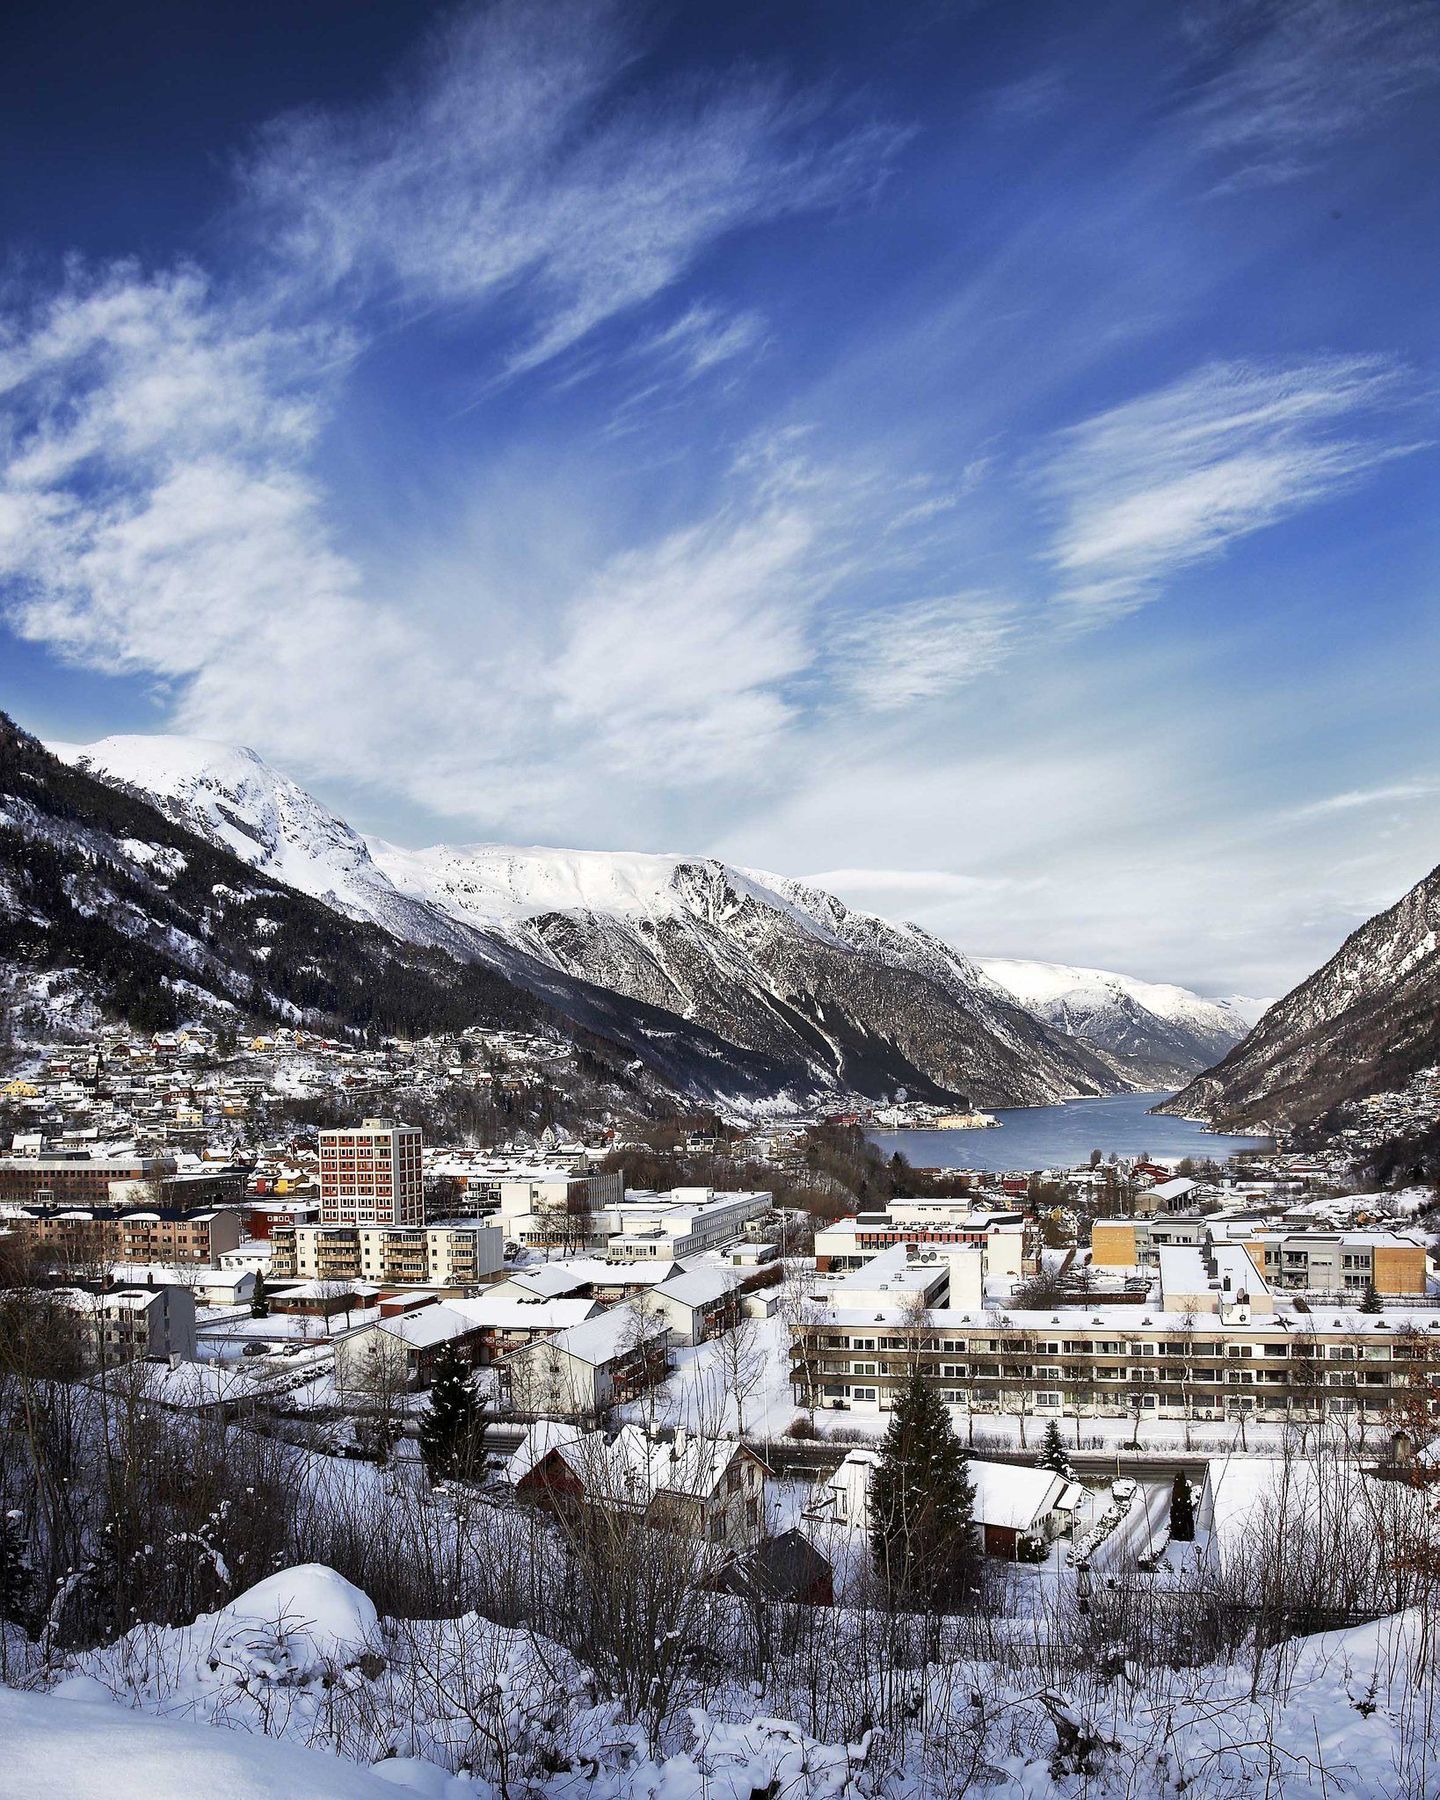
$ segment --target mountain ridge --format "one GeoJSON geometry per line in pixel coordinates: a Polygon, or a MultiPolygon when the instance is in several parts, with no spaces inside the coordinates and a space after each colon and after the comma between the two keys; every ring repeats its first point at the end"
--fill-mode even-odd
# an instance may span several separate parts
{"type": "Polygon", "coordinates": [[[1181,1086],[1228,1053],[1251,1030],[1268,1003],[1210,1000],[1176,984],[1148,982],[1112,971],[1029,959],[983,957],[977,965],[1055,1031],[1078,1038],[1095,1050],[1119,1058],[1124,1067],[1148,1073],[1155,1086],[1181,1086]]]}
{"type": "Polygon", "coordinates": [[[981,1104],[1036,1104],[1133,1087],[1178,1087],[1225,1055],[1245,1032],[1234,1006],[1107,971],[1007,958],[973,959],[924,928],[857,909],[810,882],[700,856],[475,843],[411,849],[362,833],[253,751],[201,738],[122,733],[88,745],[58,743],[51,748],[65,763],[148,800],[170,819],[344,916],[379,927],[401,941],[487,966],[564,1014],[591,1025],[600,993],[665,1014],[788,1073],[802,1087],[853,1089],[880,1097],[903,1085],[918,1096],[963,1096],[981,1104]]]}
{"type": "Polygon", "coordinates": [[[557,1004],[575,981],[669,1013],[792,1072],[803,1083],[883,1095],[900,1086],[938,1097],[963,1095],[988,1104],[1035,1104],[1112,1090],[1127,1081],[1110,1060],[1051,1032],[958,952],[922,930],[856,911],[823,890],[707,858],[479,845],[412,851],[361,835],[256,755],[196,739],[113,737],[91,745],[57,745],[65,760],[131,792],[148,792],[167,814],[331,905],[408,940],[488,964],[557,1004]]]}
{"type": "Polygon", "coordinates": [[[1311,1124],[1335,1107],[1373,1093],[1400,1090],[1417,1071],[1440,1061],[1440,868],[1435,868],[1396,902],[1354,930],[1328,962],[1275,1003],[1241,1043],[1157,1110],[1202,1118],[1217,1125],[1286,1127],[1311,1124]]]}

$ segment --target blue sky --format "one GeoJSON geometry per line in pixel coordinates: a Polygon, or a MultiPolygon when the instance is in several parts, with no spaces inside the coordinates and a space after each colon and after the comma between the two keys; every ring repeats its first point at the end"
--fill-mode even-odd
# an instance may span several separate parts
{"type": "Polygon", "coordinates": [[[50,738],[171,729],[251,745],[367,829],[410,843],[462,838],[695,851],[825,881],[853,902],[923,921],[972,951],[1090,962],[1225,993],[1280,991],[1440,859],[1437,557],[1436,212],[1440,12],[1418,0],[1282,4],[534,5],[73,6],[24,8],[0,74],[0,243],[0,704],[50,738]]]}

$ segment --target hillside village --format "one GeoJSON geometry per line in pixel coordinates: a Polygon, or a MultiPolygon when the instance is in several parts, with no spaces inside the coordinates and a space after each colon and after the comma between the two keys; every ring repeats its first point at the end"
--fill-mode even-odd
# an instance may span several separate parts
{"type": "Polygon", "coordinates": [[[1199,1170],[1098,1157],[1072,1169],[989,1172],[914,1172],[913,1191],[845,1206],[843,1184],[819,1215],[784,1200],[814,1161],[813,1135],[890,1121],[867,1108],[749,1128],[692,1126],[669,1140],[708,1180],[651,1192],[627,1183],[627,1128],[614,1118],[572,1135],[557,1126],[571,1045],[515,1032],[359,1048],[284,1028],[229,1043],[204,1026],[146,1035],[115,1027],[31,1058],[2,1091],[11,1144],[0,1160],[0,1230],[35,1253],[45,1280],[83,1292],[92,1350],[99,1318],[124,1316],[126,1352],[201,1372],[215,1393],[230,1373],[346,1440],[346,1409],[365,1411],[357,1371],[377,1345],[397,1357],[410,1410],[444,1348],[481,1372],[494,1441],[537,1417],[613,1426],[639,1408],[669,1429],[738,1428],[734,1358],[721,1385],[719,1343],[740,1334],[753,1370],[749,1433],[818,1445],[833,1427],[880,1429],[916,1358],[935,1378],[968,1437],[1019,1455],[1049,1420],[1063,1421],[1075,1445],[1230,1449],[1240,1433],[1351,1415],[1366,1432],[1388,1427],[1440,1348],[1433,1197],[1422,1190],[1358,1193],[1340,1155],[1277,1151],[1199,1170]],[[423,1148],[407,1197],[357,1203],[334,1186],[324,1147],[383,1114],[387,1131],[423,1148]],[[447,1143],[391,1118],[454,1109],[457,1096],[471,1105],[468,1141],[447,1143]],[[493,1130],[506,1112],[529,1123],[479,1148],[472,1132],[481,1107],[493,1130]],[[752,1181],[726,1190],[727,1169],[752,1181]]]}
{"type": "MultiPolygon", "coordinates": [[[[835,1095],[822,1113],[720,1109],[665,1119],[586,1068],[575,1040],[544,1031],[480,1030],[410,1041],[351,1042],[281,1025],[247,1032],[199,1024],[150,1033],[112,1024],[11,1050],[0,1115],[0,1408],[26,1404],[32,1343],[117,1425],[138,1407],[253,1460],[301,1457],[299,1494],[327,1495],[324,1562],[359,1577],[333,1495],[359,1481],[409,1563],[419,1555],[436,1505],[486,1558],[504,1533],[520,1569],[560,1556],[583,1584],[617,1558],[662,1582],[683,1640],[710,1643],[718,1618],[697,1596],[848,1631],[898,1579],[882,1560],[893,1445],[917,1404],[931,1408],[961,1461],[952,1506],[973,1588],[1023,1643],[1045,1641],[1038,1617],[1059,1607],[1087,1635],[1124,1599],[1128,1632],[1155,1633],[1178,1596],[1279,1578],[1257,1567],[1257,1527],[1302,1493],[1306,1533],[1331,1515],[1319,1493],[1343,1478],[1385,1527],[1344,1550],[1381,1593],[1376,1546],[1424,1539],[1440,1389],[1440,1201],[1423,1183],[1368,1183],[1365,1132],[1216,1159],[1102,1155],[1057,1168],[924,1168],[880,1153],[867,1133],[940,1127],[1004,1145],[987,1114],[835,1095]],[[628,1533],[671,1547],[653,1566],[628,1533]]],[[[55,1566],[40,1496],[6,1490],[20,1577],[4,1634],[8,1660],[34,1672],[93,1638],[103,1562],[77,1587],[55,1566]]],[[[1347,1625],[1374,1616],[1371,1605],[1336,1597],[1330,1616],[1347,1625]]],[[[526,1629],[558,1630],[564,1609],[552,1594],[526,1629]]],[[[247,1607],[238,1564],[212,1599],[247,1607]]],[[[835,1718],[794,1698],[793,1712],[822,1736],[835,1718]]],[[[1417,1080],[1403,1104],[1425,1116],[1436,1090],[1417,1080]]],[[[1397,1109],[1377,1100],[1360,1115],[1391,1130],[1397,1109]]],[[[183,1529],[218,1546],[218,1512],[183,1529]]],[[[730,1668],[738,1652],[728,1639],[705,1653],[730,1668]]],[[[443,1612],[430,1587],[402,1604],[443,1612]]],[[[963,1606],[946,1629],[973,1630],[963,1606]]]]}
{"type": "MultiPolygon", "coordinates": [[[[358,1046],[283,1027],[231,1039],[203,1026],[146,1034],[112,1025],[80,1041],[27,1051],[0,1095],[10,1140],[0,1159],[0,1404],[22,1400],[28,1378],[14,1354],[44,1317],[50,1353],[101,1409],[158,1408],[172,1428],[303,1460],[305,1493],[378,1477],[391,1530],[413,1559],[430,1528],[411,1511],[429,1495],[488,1543],[496,1532],[531,1534],[520,1558],[634,1558],[633,1529],[684,1549],[665,1582],[692,1638],[714,1627],[695,1595],[722,1595],[776,1617],[866,1617],[881,1564],[889,1445],[920,1394],[943,1421],[964,1469],[954,1505],[986,1604],[1032,1635],[1036,1608],[1166,1607],[1168,1594],[1239,1580],[1255,1552],[1255,1528],[1297,1483],[1361,1480],[1386,1508],[1432,1466],[1440,1345],[1436,1194],[1425,1186],[1363,1187],[1362,1164],[1337,1149],[1255,1151],[1229,1162],[1092,1155],[1073,1168],[928,1170],[879,1155],[864,1133],[890,1123],[933,1124],[930,1110],[845,1101],[819,1118],[628,1117],[578,1075],[570,1042],[517,1031],[358,1046]]],[[[6,1497],[26,1568],[5,1651],[23,1667],[86,1635],[93,1600],[47,1569],[43,1513],[15,1488],[6,1497]]],[[[336,1541],[321,1560],[359,1572],[336,1541]]],[[[233,1574],[214,1600],[245,1602],[233,1574]]],[[[553,1598],[536,1617],[559,1630],[553,1598]]],[[[1338,1601],[1337,1620],[1371,1616],[1338,1601]]]]}

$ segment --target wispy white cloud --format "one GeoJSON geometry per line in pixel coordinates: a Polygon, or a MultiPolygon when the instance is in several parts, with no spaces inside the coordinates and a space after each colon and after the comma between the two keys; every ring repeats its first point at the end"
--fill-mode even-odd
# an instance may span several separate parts
{"type": "MultiPolygon", "coordinates": [[[[752,71],[705,89],[625,86],[643,51],[629,9],[601,0],[555,0],[544,6],[503,1],[458,15],[434,37],[408,77],[382,102],[344,114],[305,113],[272,124],[243,173],[257,223],[291,281],[339,289],[358,285],[414,309],[490,305],[524,295],[524,322],[506,360],[511,374],[538,366],[570,348],[605,322],[658,296],[710,245],[738,227],[855,197],[882,179],[902,135],[891,128],[822,129],[818,102],[752,71]]],[[[707,339],[713,354],[724,354],[723,333],[707,339]]]]}
{"type": "Polygon", "coordinates": [[[1222,159],[1230,186],[1284,182],[1310,170],[1337,139],[1386,123],[1400,103],[1440,81],[1440,11],[1428,0],[1218,0],[1191,8],[1186,17],[1202,71],[1182,110],[1202,149],[1222,159]]]}
{"type": "MultiPolygon", "coordinates": [[[[381,581],[336,537],[318,452],[353,360],[387,300],[410,310],[493,307],[499,325],[471,352],[512,373],[547,360],[669,288],[710,244],[738,227],[862,194],[883,174],[898,134],[836,125],[821,103],[751,69],[701,89],[629,80],[643,52],[631,9],[597,0],[502,4],[456,13],[385,101],[344,114],[314,111],[275,123],[243,164],[240,219],[269,257],[224,292],[196,269],[154,273],[127,264],[73,278],[33,310],[0,325],[0,572],[14,629],[78,663],[157,680],[175,726],[263,744],[302,776],[375,782],[487,825],[543,807],[581,818],[595,786],[622,773],[639,787],[674,787],[756,768],[796,714],[784,686],[813,659],[812,609],[844,563],[824,479],[782,435],[748,449],[725,494],[693,505],[690,525],[614,539],[536,606],[522,593],[527,569],[470,568],[460,602],[436,606],[399,564],[381,581]]],[[[768,328],[756,311],[695,300],[611,356],[663,368],[671,390],[757,352],[768,328]]]]}
{"type": "Polygon", "coordinates": [[[371,767],[411,745],[403,721],[421,701],[442,707],[456,700],[456,676],[422,628],[366,594],[358,566],[334,547],[309,459],[328,406],[321,368],[334,365],[345,344],[332,333],[279,331],[222,299],[192,270],[150,278],[128,265],[71,285],[40,308],[0,351],[0,573],[14,630],[92,668],[156,677],[170,694],[175,724],[213,736],[274,741],[304,769],[355,751],[371,767]]]}
{"type": "Polygon", "coordinates": [[[560,721],[580,731],[608,767],[681,782],[751,772],[763,765],[776,738],[793,716],[781,686],[809,662],[806,630],[815,525],[802,506],[796,504],[723,515],[614,560],[568,607],[559,651],[544,678],[560,721]]]}
{"type": "Polygon", "coordinates": [[[1342,791],[1296,808],[1287,816],[1294,820],[1310,820],[1385,805],[1400,804],[1432,797],[1440,793],[1440,779],[1423,778],[1373,788],[1342,791]]]}
{"type": "Polygon", "coordinates": [[[763,343],[766,332],[765,320],[755,312],[727,313],[716,306],[696,304],[640,347],[641,351],[678,365],[691,380],[718,366],[750,353],[763,343]]]}
{"type": "Polygon", "coordinates": [[[998,667],[1010,650],[1018,627],[1018,611],[1012,604],[983,593],[960,593],[919,599],[872,612],[840,632],[832,645],[827,664],[840,698],[879,712],[900,710],[940,698],[998,667]]]}
{"type": "Polygon", "coordinates": [[[983,877],[952,871],[916,869],[881,869],[860,867],[831,869],[803,876],[802,880],[849,897],[885,897],[902,905],[915,898],[923,898],[929,901],[990,895],[1013,891],[1024,883],[1020,880],[1006,877],[983,877]]]}
{"type": "Polygon", "coordinates": [[[1396,423],[1417,389],[1412,375],[1392,357],[1330,357],[1289,364],[1227,363],[1207,365],[1190,376],[1061,432],[1038,476],[1057,518],[1048,560],[1057,573],[1059,601],[1090,620],[1122,614],[1153,597],[1168,577],[1220,554],[1234,541],[1350,487],[1382,463],[1419,446],[1396,423]]]}

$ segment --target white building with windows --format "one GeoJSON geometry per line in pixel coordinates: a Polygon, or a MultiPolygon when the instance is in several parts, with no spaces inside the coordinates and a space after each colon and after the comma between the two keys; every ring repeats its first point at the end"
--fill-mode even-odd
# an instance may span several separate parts
{"type": "Polygon", "coordinates": [[[369,1117],[359,1126],[319,1132],[321,1223],[420,1226],[424,1223],[423,1137],[420,1128],[369,1117]]]}

